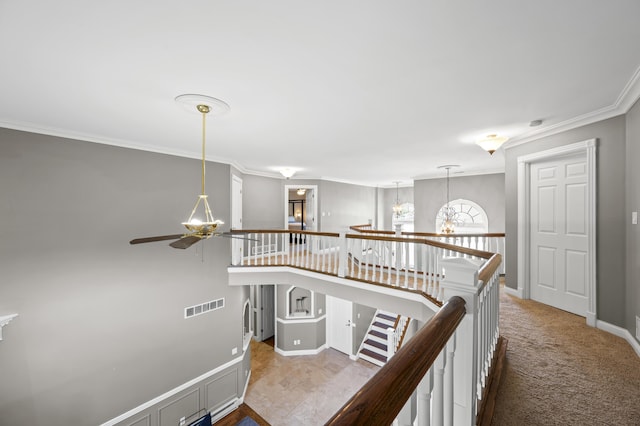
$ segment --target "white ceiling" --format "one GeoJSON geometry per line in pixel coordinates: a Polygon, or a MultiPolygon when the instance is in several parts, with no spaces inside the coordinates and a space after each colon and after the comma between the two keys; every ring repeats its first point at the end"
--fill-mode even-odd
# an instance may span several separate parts
{"type": "Polygon", "coordinates": [[[198,158],[200,154],[200,118],[175,103],[174,97],[188,92],[218,97],[232,106],[228,115],[208,118],[208,159],[231,163],[245,172],[275,176],[280,167],[298,168],[297,177],[319,178],[382,186],[419,177],[445,176],[436,166],[457,163],[466,174],[504,171],[503,149],[490,156],[472,142],[481,136],[496,133],[525,141],[529,135],[624,112],[638,96],[640,57],[640,0],[534,0],[307,1],[297,0],[250,1],[177,0],[166,1],[0,0],[0,126],[198,158]],[[529,121],[542,118],[544,125],[531,129],[529,121]]]}

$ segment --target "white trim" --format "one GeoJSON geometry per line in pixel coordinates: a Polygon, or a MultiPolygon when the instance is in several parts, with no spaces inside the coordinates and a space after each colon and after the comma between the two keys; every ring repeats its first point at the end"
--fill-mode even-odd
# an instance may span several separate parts
{"type": "Polygon", "coordinates": [[[324,319],[326,319],[326,315],[322,315],[322,316],[315,318],[287,318],[283,319],[278,317],[277,319],[276,317],[276,322],[287,324],[311,323],[317,323],[323,320],[324,319]]]}
{"type": "Polygon", "coordinates": [[[627,113],[630,109],[640,97],[640,66],[634,73],[621,92],[616,100],[613,104],[561,122],[556,124],[532,131],[524,135],[515,137],[503,145],[505,150],[536,140],[580,127],[627,113]]]}
{"type": "Polygon", "coordinates": [[[318,185],[306,185],[302,184],[298,185],[284,184],[284,228],[282,229],[288,230],[289,194],[289,190],[294,189],[302,189],[313,190],[314,203],[314,222],[311,228],[307,227],[306,231],[307,230],[313,230],[317,232],[319,231],[318,208],[319,193],[318,192],[318,185]]]}
{"type": "Polygon", "coordinates": [[[106,422],[101,424],[101,426],[112,426],[133,416],[169,398],[206,379],[242,361],[245,353],[243,352],[242,356],[236,358],[220,366],[168,391],[163,394],[132,409],[106,422]]]}
{"type": "Polygon", "coordinates": [[[275,352],[283,356],[287,356],[310,355],[317,355],[328,347],[325,343],[316,349],[288,351],[283,350],[275,346],[274,349],[275,352]]]}
{"type": "Polygon", "coordinates": [[[250,368],[245,382],[243,392],[239,400],[239,404],[242,404],[244,401],[250,380],[252,374],[252,370],[250,368]]]}
{"type": "Polygon", "coordinates": [[[3,340],[2,333],[2,328],[11,322],[11,320],[18,316],[18,314],[8,314],[10,315],[1,316],[0,319],[0,341],[3,340]]]}
{"type": "Polygon", "coordinates": [[[544,161],[576,153],[585,153],[588,172],[587,185],[589,227],[588,246],[589,253],[588,260],[588,276],[587,281],[588,305],[586,315],[587,324],[595,327],[597,319],[597,292],[596,253],[597,249],[596,240],[596,207],[597,203],[596,182],[596,138],[566,145],[543,151],[517,157],[518,169],[517,179],[518,211],[518,290],[524,299],[530,298],[530,285],[529,280],[530,258],[529,248],[530,238],[528,227],[530,220],[529,215],[530,189],[530,164],[540,161],[544,161]]]}
{"type": "Polygon", "coordinates": [[[627,329],[614,325],[608,323],[597,319],[596,323],[596,327],[601,330],[622,338],[626,340],[640,358],[640,342],[637,341],[627,329]]]}
{"type": "Polygon", "coordinates": [[[524,299],[523,294],[521,289],[515,289],[505,286],[504,285],[503,289],[506,294],[522,299],[524,299]]]}

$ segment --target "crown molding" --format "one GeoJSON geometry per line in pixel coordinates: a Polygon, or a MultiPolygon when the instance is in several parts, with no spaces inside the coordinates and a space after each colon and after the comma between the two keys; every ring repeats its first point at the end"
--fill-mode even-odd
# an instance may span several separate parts
{"type": "Polygon", "coordinates": [[[536,140],[580,127],[627,113],[640,98],[640,66],[632,76],[620,93],[615,102],[611,105],[564,121],[541,129],[532,131],[520,136],[515,137],[502,146],[505,150],[536,140]]]}

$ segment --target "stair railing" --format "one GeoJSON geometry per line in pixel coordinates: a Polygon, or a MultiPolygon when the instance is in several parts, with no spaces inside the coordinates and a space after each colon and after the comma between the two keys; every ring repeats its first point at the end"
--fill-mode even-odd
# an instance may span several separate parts
{"type": "Polygon", "coordinates": [[[418,425],[475,425],[497,344],[499,333],[498,325],[499,277],[498,270],[501,260],[499,255],[495,254],[481,264],[465,258],[447,258],[442,262],[448,273],[442,283],[447,301],[435,315],[406,343],[396,353],[326,424],[330,426],[344,425],[396,424],[401,426],[418,425]]]}
{"type": "Polygon", "coordinates": [[[348,234],[316,233],[308,231],[296,231],[307,235],[306,247],[288,245],[289,230],[241,231],[252,240],[244,243],[251,246],[242,262],[242,266],[289,266],[375,284],[389,285],[421,294],[432,300],[434,296],[445,304],[391,359],[332,419],[328,424],[390,424],[395,419],[399,425],[474,425],[497,345],[499,334],[499,273],[501,255],[422,238],[348,234]],[[416,262],[413,266],[402,260],[399,265],[376,253],[392,252],[397,259],[408,259],[408,251],[414,251],[416,262]]]}

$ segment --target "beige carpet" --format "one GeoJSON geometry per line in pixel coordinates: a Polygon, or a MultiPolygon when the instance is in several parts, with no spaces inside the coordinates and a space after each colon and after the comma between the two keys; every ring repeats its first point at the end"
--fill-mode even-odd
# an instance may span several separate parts
{"type": "Polygon", "coordinates": [[[586,326],[584,318],[531,301],[519,299],[502,293],[501,298],[501,335],[508,339],[506,366],[498,393],[492,425],[640,425],[640,359],[626,341],[603,331],[586,326]]]}

